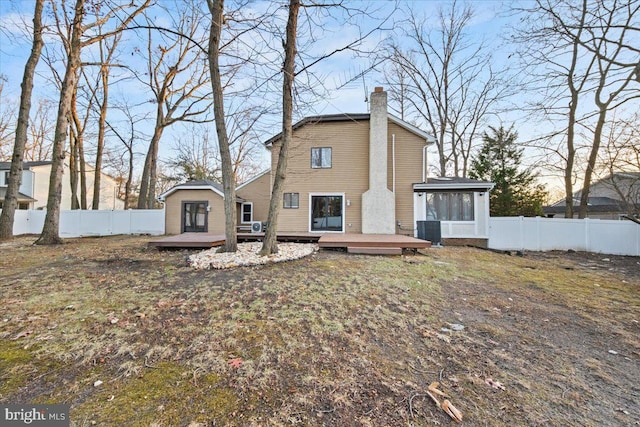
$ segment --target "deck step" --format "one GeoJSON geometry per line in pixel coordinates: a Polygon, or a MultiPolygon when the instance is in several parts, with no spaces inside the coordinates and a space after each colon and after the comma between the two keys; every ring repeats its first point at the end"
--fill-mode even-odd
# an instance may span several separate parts
{"type": "Polygon", "coordinates": [[[359,246],[348,246],[347,251],[348,253],[357,254],[385,255],[402,255],[402,248],[398,247],[377,247],[365,246],[367,247],[359,246]]]}

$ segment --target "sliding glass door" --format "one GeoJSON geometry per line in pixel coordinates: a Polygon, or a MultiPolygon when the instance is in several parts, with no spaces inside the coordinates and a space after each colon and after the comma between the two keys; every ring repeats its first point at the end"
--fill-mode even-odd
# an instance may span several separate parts
{"type": "Polygon", "coordinates": [[[204,201],[198,201],[196,202],[183,202],[183,232],[207,232],[207,208],[208,202],[204,201]]]}
{"type": "Polygon", "coordinates": [[[339,195],[329,195],[315,196],[311,195],[311,231],[335,231],[339,232],[343,231],[343,196],[339,195]]]}

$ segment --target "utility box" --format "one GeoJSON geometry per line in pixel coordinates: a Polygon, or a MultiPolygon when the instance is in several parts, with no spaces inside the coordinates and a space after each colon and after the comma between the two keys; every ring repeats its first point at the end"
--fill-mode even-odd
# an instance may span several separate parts
{"type": "Polygon", "coordinates": [[[418,238],[424,240],[430,241],[434,245],[440,245],[442,240],[441,235],[441,222],[436,220],[431,220],[427,221],[417,221],[417,228],[418,238]]]}

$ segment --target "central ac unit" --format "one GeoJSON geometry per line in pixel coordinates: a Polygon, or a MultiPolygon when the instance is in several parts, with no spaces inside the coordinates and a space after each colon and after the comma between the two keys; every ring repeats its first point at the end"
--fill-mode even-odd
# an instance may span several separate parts
{"type": "Polygon", "coordinates": [[[262,222],[258,221],[252,221],[251,224],[251,233],[258,233],[262,232],[262,222]]]}

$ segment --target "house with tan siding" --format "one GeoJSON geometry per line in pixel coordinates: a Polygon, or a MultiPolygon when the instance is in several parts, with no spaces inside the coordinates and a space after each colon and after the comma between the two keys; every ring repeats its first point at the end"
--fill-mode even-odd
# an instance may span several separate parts
{"type": "MultiPolygon", "coordinates": [[[[433,220],[443,221],[443,227],[450,221],[464,230],[459,236],[468,239],[488,239],[489,198],[482,196],[492,188],[492,184],[471,180],[433,181],[427,178],[427,149],[435,140],[430,134],[392,115],[387,112],[387,93],[377,87],[370,99],[370,114],[338,114],[308,117],[295,124],[289,154],[284,190],[277,231],[284,234],[307,233],[315,234],[330,233],[397,234],[419,237],[418,222],[433,220]]],[[[281,142],[281,133],[264,142],[271,153],[271,167],[238,187],[238,225],[242,227],[252,223],[267,221],[271,191],[281,142]]],[[[167,216],[174,216],[179,208],[170,204],[167,197],[167,216]]],[[[172,219],[174,226],[167,222],[167,233],[177,232],[178,220],[172,219]]],[[[217,221],[222,221],[225,215],[221,211],[217,221]]],[[[221,204],[221,193],[216,195],[221,204]]]]}

